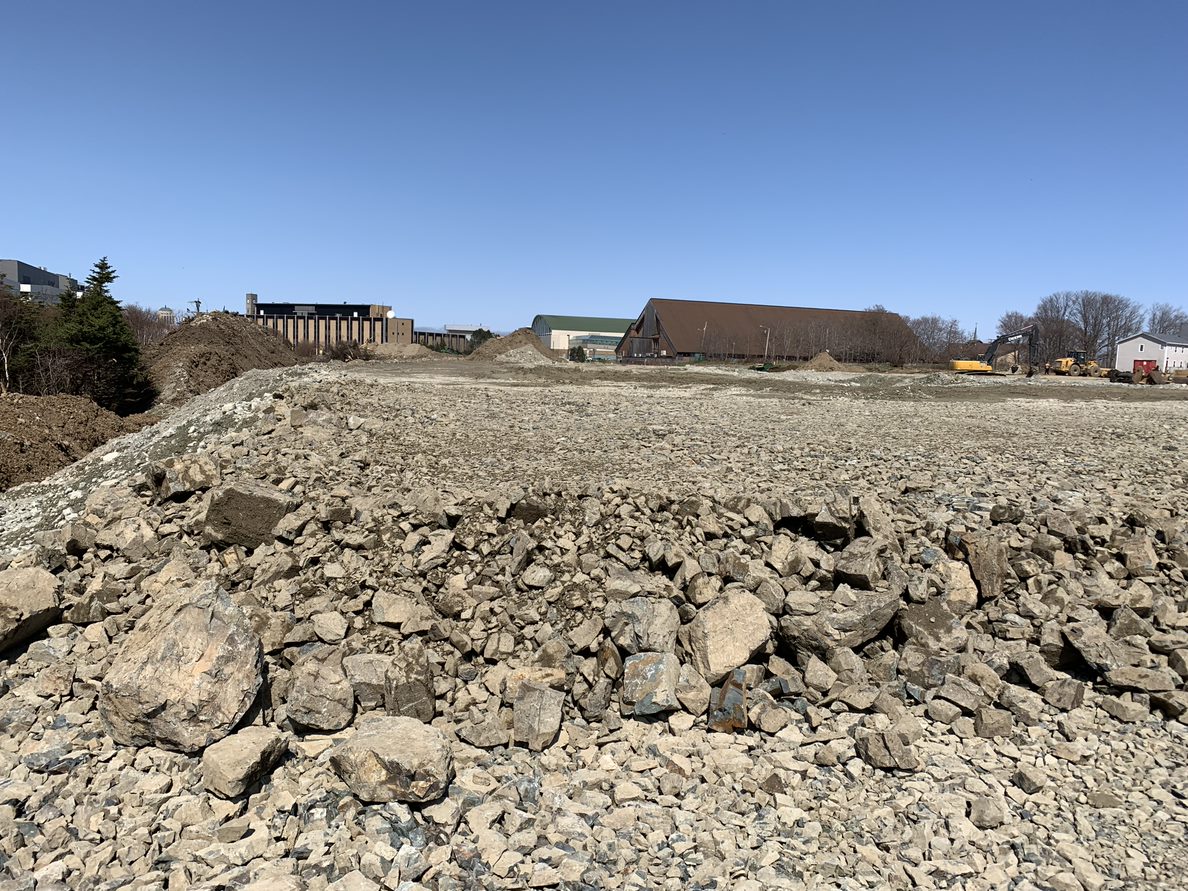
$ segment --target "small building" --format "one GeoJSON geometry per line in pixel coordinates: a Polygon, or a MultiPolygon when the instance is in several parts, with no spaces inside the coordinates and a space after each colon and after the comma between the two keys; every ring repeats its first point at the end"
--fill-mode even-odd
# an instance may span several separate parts
{"type": "Polygon", "coordinates": [[[160,307],[155,314],[158,321],[165,325],[172,326],[174,325],[176,320],[174,311],[168,307],[160,307]]]}
{"type": "Polygon", "coordinates": [[[570,348],[579,347],[583,349],[587,360],[594,361],[612,361],[617,358],[616,349],[621,338],[611,335],[600,335],[593,334],[570,338],[570,348]]]}
{"type": "Polygon", "coordinates": [[[617,343],[632,323],[633,319],[552,315],[537,315],[533,320],[531,328],[546,348],[554,351],[556,355],[563,356],[568,353],[569,347],[577,345],[574,339],[592,336],[613,337],[617,343]]]}
{"type": "Polygon", "coordinates": [[[450,326],[441,329],[423,328],[415,329],[412,333],[412,342],[436,350],[444,350],[456,353],[467,353],[471,350],[470,331],[451,330],[450,326]]]}
{"type": "Polygon", "coordinates": [[[1146,332],[1124,338],[1117,343],[1115,368],[1120,371],[1133,372],[1137,367],[1156,368],[1164,372],[1188,368],[1188,330],[1183,329],[1178,333],[1167,335],[1155,334],[1146,332]]]}
{"type": "Polygon", "coordinates": [[[50,306],[57,305],[62,294],[67,292],[77,294],[80,290],[79,282],[70,276],[51,272],[44,268],[25,263],[18,260],[0,259],[0,282],[35,303],[50,306]]]}
{"type": "Polygon", "coordinates": [[[256,294],[249,292],[246,296],[246,315],[260,325],[289,341],[296,348],[305,348],[320,352],[336,344],[354,343],[363,345],[394,344],[408,344],[413,342],[413,319],[397,317],[390,307],[381,305],[341,303],[326,303],[260,302],[256,294]]]}
{"type": "Polygon", "coordinates": [[[901,316],[881,309],[859,311],[654,298],[648,301],[637,320],[633,321],[617,347],[619,359],[630,362],[681,362],[713,359],[728,361],[786,361],[807,360],[827,350],[837,361],[903,363],[918,341],[901,316]]]}

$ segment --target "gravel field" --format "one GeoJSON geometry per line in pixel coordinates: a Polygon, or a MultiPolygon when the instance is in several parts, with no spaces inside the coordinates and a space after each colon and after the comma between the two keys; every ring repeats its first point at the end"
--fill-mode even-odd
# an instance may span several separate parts
{"type": "Polygon", "coordinates": [[[1188,444],[1188,386],[1132,387],[1079,380],[550,365],[430,359],[254,371],[189,402],[155,425],[115,440],[49,479],[0,494],[0,891],[64,889],[635,889],[900,888],[1053,889],[1184,888],[1188,858],[1188,444]]]}

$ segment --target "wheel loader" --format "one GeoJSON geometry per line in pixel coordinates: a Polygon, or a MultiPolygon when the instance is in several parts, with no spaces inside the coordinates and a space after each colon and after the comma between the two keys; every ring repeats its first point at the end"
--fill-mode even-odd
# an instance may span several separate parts
{"type": "Polygon", "coordinates": [[[1055,359],[1045,366],[1045,371],[1053,374],[1080,377],[1109,377],[1110,369],[1100,366],[1094,359],[1089,358],[1084,350],[1074,350],[1067,356],[1055,359]]]}

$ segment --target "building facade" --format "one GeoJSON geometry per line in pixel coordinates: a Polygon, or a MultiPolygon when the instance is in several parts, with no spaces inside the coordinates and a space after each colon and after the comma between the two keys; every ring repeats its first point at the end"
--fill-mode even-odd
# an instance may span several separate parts
{"type": "Polygon", "coordinates": [[[18,260],[0,260],[0,280],[14,291],[25,296],[31,301],[44,305],[56,305],[63,293],[77,293],[80,289],[79,282],[70,276],[51,272],[43,267],[34,266],[18,260]]]}
{"type": "Polygon", "coordinates": [[[565,355],[571,346],[576,346],[575,339],[592,336],[611,337],[618,341],[634,320],[602,317],[582,317],[555,315],[538,315],[534,318],[531,328],[546,348],[554,351],[558,355],[565,355]]]}
{"type": "Polygon", "coordinates": [[[260,302],[256,294],[247,293],[245,315],[262,327],[289,341],[296,348],[304,348],[319,352],[339,344],[354,343],[364,345],[413,343],[413,319],[397,317],[390,307],[381,305],[277,302],[260,302]]]}
{"type": "Polygon", "coordinates": [[[616,350],[620,360],[640,362],[682,362],[703,360],[742,361],[800,361],[827,351],[840,362],[903,363],[917,340],[900,315],[884,311],[858,311],[683,300],[651,299],[620,341],[616,350]]]}
{"type": "MultiPolygon", "coordinates": [[[[1120,371],[1132,372],[1139,368],[1150,368],[1152,362],[1160,371],[1167,372],[1188,368],[1188,336],[1177,335],[1171,336],[1142,333],[1121,340],[1117,343],[1115,368],[1120,371]]],[[[1188,335],[1188,330],[1182,334],[1188,335]]]]}

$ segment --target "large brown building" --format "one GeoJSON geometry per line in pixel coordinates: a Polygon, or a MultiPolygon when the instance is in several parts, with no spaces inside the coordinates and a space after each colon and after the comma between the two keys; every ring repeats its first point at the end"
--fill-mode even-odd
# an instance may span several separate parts
{"type": "Polygon", "coordinates": [[[713,359],[742,361],[779,360],[806,360],[825,350],[842,362],[904,362],[916,337],[899,315],[881,310],[856,311],[652,298],[620,341],[615,353],[624,361],[664,361],[677,362],[713,359]]]}

